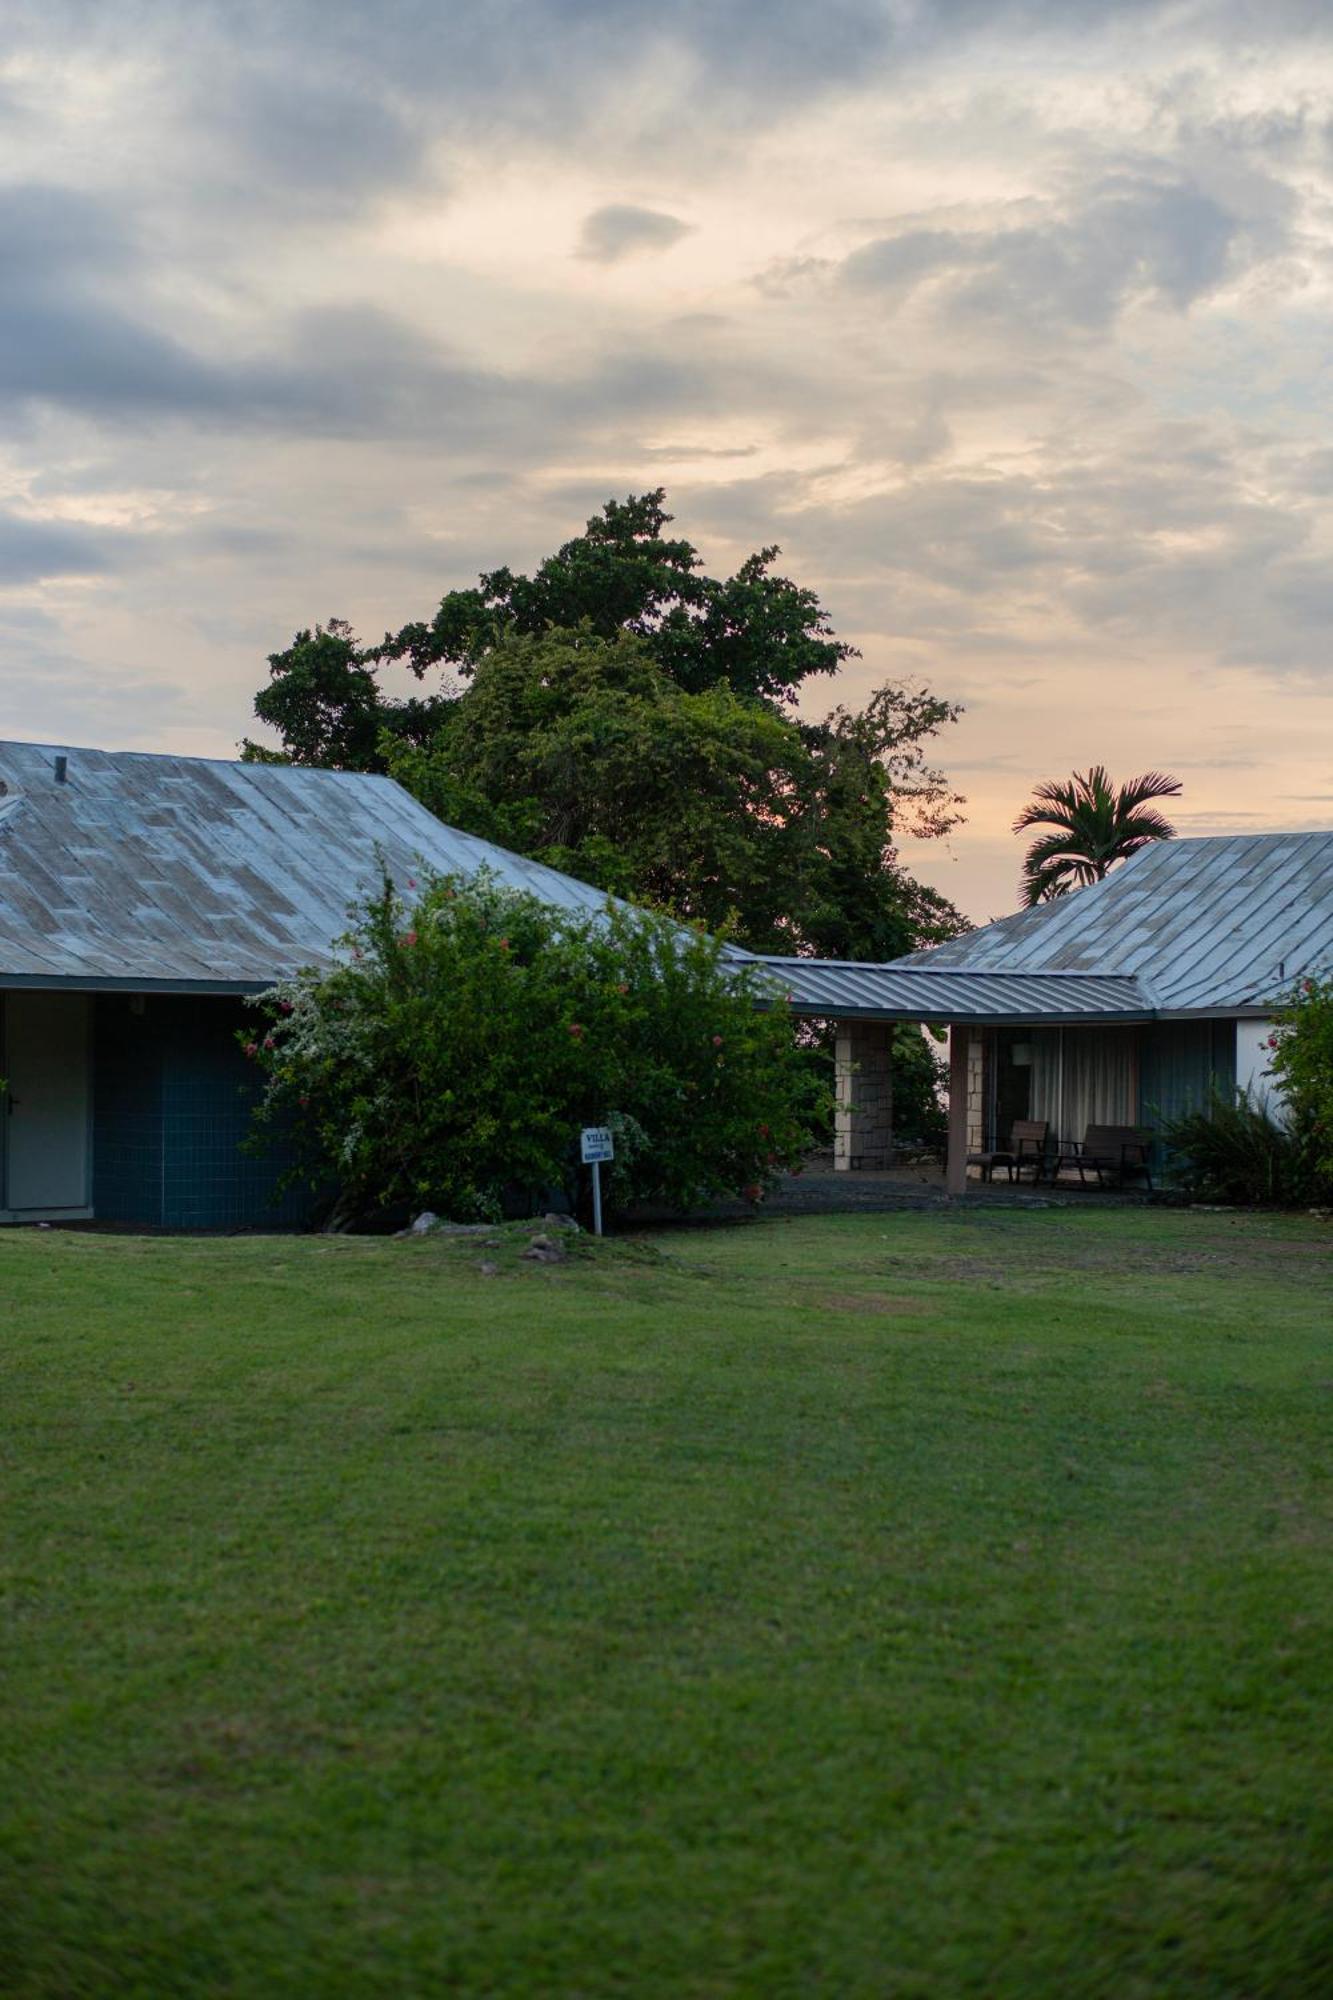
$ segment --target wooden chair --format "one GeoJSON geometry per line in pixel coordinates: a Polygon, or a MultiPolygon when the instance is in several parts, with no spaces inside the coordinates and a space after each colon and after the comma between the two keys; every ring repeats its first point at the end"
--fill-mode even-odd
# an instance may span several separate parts
{"type": "Polygon", "coordinates": [[[1082,1141],[1061,1142],[1054,1170],[1056,1178],[1065,1166],[1077,1167],[1081,1184],[1086,1184],[1088,1171],[1096,1171],[1098,1186],[1106,1185],[1108,1176],[1114,1176],[1114,1185],[1123,1186],[1129,1176],[1142,1177],[1150,1193],[1153,1188],[1151,1169],[1152,1135],[1138,1127],[1090,1124],[1082,1141]]]}
{"type": "Polygon", "coordinates": [[[1007,1167],[1010,1183],[1019,1178],[1024,1167],[1032,1167],[1035,1180],[1040,1180],[1045,1165],[1046,1145],[1049,1127],[1046,1121],[1016,1120],[1012,1127],[1008,1145],[991,1150],[968,1154],[967,1165],[981,1167],[983,1180],[991,1182],[996,1166],[1007,1167]]]}

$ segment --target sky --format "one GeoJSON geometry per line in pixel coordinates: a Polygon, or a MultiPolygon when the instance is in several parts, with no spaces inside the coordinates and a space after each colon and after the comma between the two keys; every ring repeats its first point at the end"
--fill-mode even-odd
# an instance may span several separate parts
{"type": "Polygon", "coordinates": [[[1189,834],[1333,826],[1333,342],[1333,11],[1324,0],[479,0],[0,0],[0,735],[232,756],[272,653],[300,628],[338,615],[375,640],[496,564],[530,567],[611,497],[664,485],[678,526],[719,574],[770,542],[862,655],[805,700],[810,714],[894,679],[923,683],[966,709],[938,749],[968,816],[948,842],[908,845],[903,859],[979,921],[1013,908],[1022,845],[1009,826],[1035,782],[1104,761],[1117,777],[1163,768],[1184,781],[1174,823],[1189,834]]]}

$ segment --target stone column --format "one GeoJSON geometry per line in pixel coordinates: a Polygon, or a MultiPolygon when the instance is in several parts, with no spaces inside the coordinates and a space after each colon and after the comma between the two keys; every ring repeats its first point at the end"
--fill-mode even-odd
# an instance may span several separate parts
{"type": "Polygon", "coordinates": [[[892,1110],[892,1061],[893,1023],[848,1021],[839,1023],[836,1040],[836,1077],[835,1168],[839,1170],[885,1170],[893,1164],[892,1110]]]}
{"type": "Polygon", "coordinates": [[[967,1039],[967,1131],[969,1151],[982,1151],[986,1145],[985,1056],[984,1037],[978,1029],[962,1031],[967,1039]]]}
{"type": "Polygon", "coordinates": [[[966,1028],[952,1023],[950,1031],[949,1072],[949,1112],[946,1190],[951,1197],[965,1193],[967,1178],[967,1156],[969,1149],[969,1090],[971,1063],[971,1038],[966,1028]]]}

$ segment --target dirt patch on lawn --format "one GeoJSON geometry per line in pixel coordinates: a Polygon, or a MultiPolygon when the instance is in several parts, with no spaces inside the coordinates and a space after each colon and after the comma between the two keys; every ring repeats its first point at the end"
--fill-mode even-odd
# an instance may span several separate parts
{"type": "Polygon", "coordinates": [[[817,1309],[835,1312],[860,1313],[889,1316],[920,1314],[928,1309],[929,1301],[882,1294],[829,1293],[817,1295],[802,1302],[817,1309]]]}

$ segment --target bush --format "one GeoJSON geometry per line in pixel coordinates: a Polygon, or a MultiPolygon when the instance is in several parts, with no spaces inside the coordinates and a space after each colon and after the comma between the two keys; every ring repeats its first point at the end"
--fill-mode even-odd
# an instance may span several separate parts
{"type": "Polygon", "coordinates": [[[402,1203],[464,1219],[494,1217],[513,1190],[534,1200],[577,1182],[577,1134],[582,1125],[611,1123],[621,1141],[608,1193],[612,1205],[654,1199],[680,1205],[739,1190],[757,1199],[779,1170],[797,1164],[828,1115],[825,1097],[796,1053],[781,997],[756,969],[728,965],[718,940],[657,915],[610,905],[596,916],[572,915],[482,876],[426,879],[410,908],[387,880],[377,898],[355,912],[335,971],[299,975],[256,1001],[265,1022],[244,1044],[266,1077],[259,1128],[293,1121],[304,1176],[337,1187],[336,1226],[402,1203]]]}
{"type": "Polygon", "coordinates": [[[1273,1073],[1279,1078],[1293,1126],[1304,1150],[1317,1191],[1325,1197],[1333,1193],[1333,976],[1320,980],[1308,978],[1300,982],[1289,1004],[1279,1016],[1271,1043],[1273,1073]]]}
{"type": "Polygon", "coordinates": [[[1163,1124],[1162,1137],[1168,1151],[1168,1174],[1171,1181],[1196,1197],[1243,1206],[1299,1206],[1318,1199],[1319,1186],[1308,1147],[1297,1129],[1276,1121],[1262,1102],[1255,1102],[1244,1089],[1230,1094],[1214,1091],[1207,1106],[1163,1124]]]}

